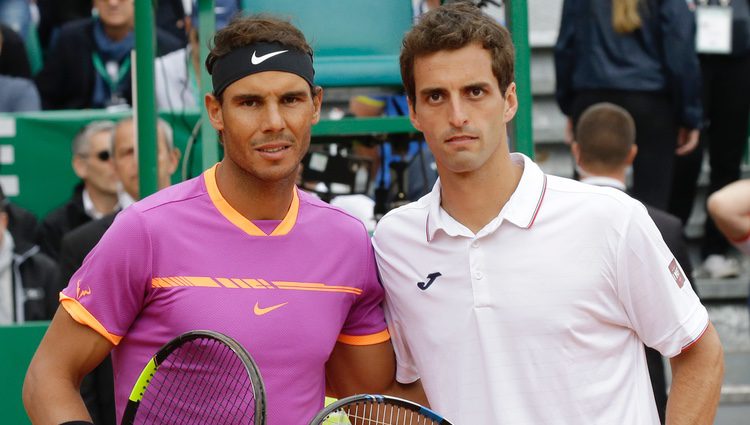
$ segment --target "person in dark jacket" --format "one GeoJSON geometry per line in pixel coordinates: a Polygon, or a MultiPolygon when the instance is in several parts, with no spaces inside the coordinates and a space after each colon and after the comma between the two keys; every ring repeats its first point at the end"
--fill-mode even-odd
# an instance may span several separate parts
{"type": "Polygon", "coordinates": [[[556,99],[563,113],[569,117],[569,135],[583,110],[598,102],[612,102],[624,108],[634,117],[636,128],[636,142],[639,152],[633,164],[633,182],[631,193],[637,200],[666,210],[670,194],[675,153],[682,155],[689,153],[696,147],[702,122],[701,81],[698,59],[695,50],[695,21],[684,0],[564,0],[559,34],[555,49],[556,99]]]}
{"type": "Polygon", "coordinates": [[[0,74],[8,76],[31,79],[31,69],[30,64],[23,40],[14,30],[4,24],[0,24],[0,37],[2,40],[2,46],[0,46],[0,74]]]}
{"type": "Polygon", "coordinates": [[[110,145],[115,123],[111,121],[94,121],[84,126],[75,137],[72,144],[72,167],[81,181],[75,188],[72,198],[63,205],[52,211],[44,218],[39,231],[38,242],[43,252],[57,260],[61,239],[64,234],[93,219],[100,218],[120,208],[117,190],[119,181],[110,157],[110,145]]]}
{"type": "MultiPolygon", "coordinates": [[[[39,38],[42,46],[45,50],[49,47],[51,40],[55,39],[58,31],[65,23],[79,19],[91,17],[92,0],[36,0],[40,15],[40,20],[38,28],[39,38]]],[[[184,24],[185,10],[181,0],[159,0],[155,5],[155,12],[156,26],[166,31],[185,43],[184,24]]]]}
{"type": "Polygon", "coordinates": [[[54,314],[57,306],[57,293],[59,277],[59,272],[56,264],[47,256],[40,252],[39,247],[21,239],[15,240],[8,230],[8,214],[5,209],[6,204],[4,195],[0,195],[0,324],[21,323],[25,321],[44,320],[50,320],[54,314]]]}
{"type": "MultiPolygon", "coordinates": [[[[578,122],[575,140],[570,147],[576,162],[582,182],[626,191],[625,185],[627,170],[633,163],[638,151],[635,141],[635,125],[633,119],[625,109],[610,103],[600,103],[591,106],[584,111],[578,122]]],[[[646,204],[647,211],[659,230],[666,244],[672,252],[688,279],[692,278],[693,269],[687,250],[687,245],[682,230],[682,224],[678,217],[646,204]]],[[[662,424],[665,422],[667,394],[663,360],[659,352],[649,347],[645,347],[647,364],[659,416],[662,424]]]]}
{"type": "MultiPolygon", "coordinates": [[[[99,108],[132,104],[131,70],[130,53],[134,46],[134,2],[130,0],[120,0],[116,2],[101,0],[94,0],[93,4],[99,16],[73,21],[63,26],[60,30],[55,42],[51,47],[43,68],[35,78],[42,100],[43,109],[74,109],[99,108]]],[[[182,42],[162,30],[157,29],[156,34],[158,56],[184,47],[182,42]]]]}
{"type": "Polygon", "coordinates": [[[6,197],[1,186],[0,187],[0,208],[4,210],[8,217],[8,230],[11,234],[14,240],[19,241],[23,240],[26,243],[33,243],[37,237],[38,231],[38,221],[35,214],[9,201],[6,197]]]}

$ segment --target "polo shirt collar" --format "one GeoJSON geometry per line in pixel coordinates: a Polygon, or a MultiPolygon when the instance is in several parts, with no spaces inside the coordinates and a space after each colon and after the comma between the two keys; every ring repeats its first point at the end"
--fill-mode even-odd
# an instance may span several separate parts
{"type": "MultiPolygon", "coordinates": [[[[477,233],[477,236],[493,232],[506,220],[518,227],[528,229],[533,225],[542,204],[546,190],[547,182],[547,177],[539,167],[528,157],[519,153],[511,153],[511,159],[514,163],[523,167],[523,172],[518,185],[498,216],[477,233]]],[[[427,195],[427,201],[429,205],[426,222],[426,238],[428,242],[432,241],[437,231],[441,230],[450,236],[474,236],[471,231],[453,218],[440,206],[441,198],[441,189],[440,178],[435,184],[431,193],[427,195]]]]}
{"type": "Polygon", "coordinates": [[[597,186],[610,187],[623,191],[626,191],[627,187],[619,180],[610,177],[600,176],[589,176],[591,177],[586,177],[579,180],[583,183],[589,184],[597,186]]]}

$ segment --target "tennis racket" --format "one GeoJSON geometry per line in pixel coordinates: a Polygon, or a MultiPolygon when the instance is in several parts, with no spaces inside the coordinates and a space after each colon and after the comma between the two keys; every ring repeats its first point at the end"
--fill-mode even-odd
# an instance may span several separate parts
{"type": "Polygon", "coordinates": [[[324,408],[313,420],[309,425],[417,425],[452,425],[450,422],[431,410],[416,403],[399,398],[381,395],[372,395],[360,394],[339,400],[324,408]]]}
{"type": "Polygon", "coordinates": [[[247,351],[235,340],[225,335],[213,331],[199,330],[185,333],[164,345],[148,363],[140,375],[130,395],[122,420],[123,425],[169,424],[180,425],[184,424],[265,425],[265,394],[263,382],[257,366],[247,351]]]}

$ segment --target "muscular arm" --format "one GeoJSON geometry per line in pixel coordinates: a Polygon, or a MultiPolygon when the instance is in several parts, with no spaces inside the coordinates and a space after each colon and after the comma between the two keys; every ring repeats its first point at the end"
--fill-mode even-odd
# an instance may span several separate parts
{"type": "Polygon", "coordinates": [[[326,366],[326,376],[328,385],[336,397],[341,398],[351,395],[364,393],[377,394],[385,394],[400,397],[428,407],[427,399],[423,391],[420,381],[409,384],[398,383],[395,379],[396,363],[391,340],[377,344],[360,346],[337,343],[326,366]]]}
{"type": "Polygon", "coordinates": [[[83,377],[103,360],[113,347],[112,343],[89,327],[79,324],[62,308],[58,308],[49,328],[35,354],[27,372],[23,388],[23,403],[33,424],[40,425],[54,425],[75,420],[91,420],[79,392],[79,388],[83,377]]]}
{"type": "Polygon", "coordinates": [[[712,424],[719,401],[724,369],[723,350],[717,333],[711,323],[701,338],[690,348],[670,360],[672,371],[672,384],[667,405],[666,420],[666,425],[695,425],[712,424]]]}

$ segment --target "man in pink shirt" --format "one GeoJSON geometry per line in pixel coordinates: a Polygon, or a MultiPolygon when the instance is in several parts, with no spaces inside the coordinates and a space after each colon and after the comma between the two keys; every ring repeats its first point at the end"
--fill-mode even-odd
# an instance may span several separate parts
{"type": "Polygon", "coordinates": [[[268,425],[307,424],[322,406],[326,386],[339,396],[362,392],[391,392],[412,387],[396,386],[394,354],[380,304],[384,293],[378,281],[372,248],[364,225],[346,213],[301,192],[294,186],[298,167],[310,144],[311,125],[319,121],[323,90],[313,83],[312,51],[300,31],[287,22],[267,17],[252,17],[236,20],[216,34],[206,65],[215,90],[204,97],[211,124],[218,131],[226,157],[198,177],[161,191],[123,210],[61,294],[61,305],[28,370],[23,400],[33,423],[84,424],[90,419],[76,389],[81,377],[112,350],[118,422],[140,370],[163,343],[188,330],[209,329],[221,332],[239,341],[257,361],[266,386],[268,425]]]}

